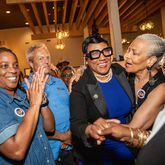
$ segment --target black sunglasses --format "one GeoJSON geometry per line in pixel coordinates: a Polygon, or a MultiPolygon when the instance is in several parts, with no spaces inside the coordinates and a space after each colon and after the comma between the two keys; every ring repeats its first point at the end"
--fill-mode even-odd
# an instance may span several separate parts
{"type": "Polygon", "coordinates": [[[103,56],[105,57],[109,57],[113,54],[112,47],[108,47],[104,48],[104,49],[100,51],[101,50],[93,50],[86,54],[86,58],[89,58],[90,60],[99,59],[101,54],[105,55],[103,56]]]}

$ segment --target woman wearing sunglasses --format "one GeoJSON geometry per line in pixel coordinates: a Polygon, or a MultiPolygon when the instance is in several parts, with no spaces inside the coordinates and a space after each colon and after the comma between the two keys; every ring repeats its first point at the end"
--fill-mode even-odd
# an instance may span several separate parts
{"type": "Polygon", "coordinates": [[[116,64],[112,64],[113,58],[113,52],[107,41],[97,35],[98,36],[91,36],[85,39],[82,46],[82,50],[87,64],[87,68],[84,72],[83,76],[79,80],[73,87],[71,95],[71,129],[74,137],[75,149],[79,159],[79,164],[89,165],[112,164],[118,164],[127,165],[132,163],[134,156],[125,144],[123,143],[109,138],[105,139],[104,136],[99,135],[97,131],[102,127],[102,123],[107,122],[108,124],[109,119],[117,119],[124,124],[128,119],[133,108],[133,97],[131,89],[127,80],[123,69],[120,65],[116,64]],[[105,142],[100,145],[100,144],[103,140],[105,142]]]}

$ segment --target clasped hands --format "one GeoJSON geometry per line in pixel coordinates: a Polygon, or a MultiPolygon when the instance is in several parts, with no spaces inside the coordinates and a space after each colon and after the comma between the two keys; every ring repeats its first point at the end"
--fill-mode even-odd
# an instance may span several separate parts
{"type": "Polygon", "coordinates": [[[45,84],[48,79],[48,75],[45,75],[45,68],[43,67],[39,67],[37,71],[33,75],[32,80],[30,83],[29,80],[25,78],[25,82],[27,86],[27,91],[26,89],[27,96],[31,107],[32,106],[36,105],[40,106],[42,102],[44,94],[44,92],[45,84]]]}
{"type": "Polygon", "coordinates": [[[123,128],[125,128],[125,126],[121,124],[120,125],[120,121],[116,119],[106,119],[100,118],[96,120],[93,124],[89,124],[86,129],[85,132],[85,133],[87,137],[91,137],[95,139],[98,145],[99,145],[106,139],[106,135],[107,136],[113,137],[117,139],[121,139],[123,136],[123,128]]]}

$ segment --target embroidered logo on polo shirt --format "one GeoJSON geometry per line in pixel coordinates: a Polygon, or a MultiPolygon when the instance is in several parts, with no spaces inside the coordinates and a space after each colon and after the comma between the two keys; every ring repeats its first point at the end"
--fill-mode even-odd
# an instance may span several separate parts
{"type": "Polygon", "coordinates": [[[21,117],[25,116],[25,114],[24,110],[20,108],[16,108],[14,111],[17,116],[21,117]]]}

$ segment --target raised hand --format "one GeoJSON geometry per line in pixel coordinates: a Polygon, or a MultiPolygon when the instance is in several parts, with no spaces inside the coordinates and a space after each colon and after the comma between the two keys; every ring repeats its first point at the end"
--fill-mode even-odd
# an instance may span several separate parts
{"type": "Polygon", "coordinates": [[[29,82],[25,80],[26,83],[28,88],[28,92],[26,93],[28,93],[30,106],[36,105],[40,106],[42,101],[44,92],[45,84],[48,78],[48,75],[45,76],[45,69],[42,67],[40,67],[37,72],[36,71],[34,75],[33,76],[32,81],[30,84],[29,82]]]}
{"type": "Polygon", "coordinates": [[[76,81],[77,82],[83,74],[85,69],[87,68],[85,66],[81,66],[77,68],[78,69],[72,68],[74,69],[74,73],[70,80],[68,87],[69,92],[71,93],[72,89],[73,82],[76,81]]]}

